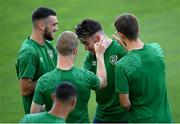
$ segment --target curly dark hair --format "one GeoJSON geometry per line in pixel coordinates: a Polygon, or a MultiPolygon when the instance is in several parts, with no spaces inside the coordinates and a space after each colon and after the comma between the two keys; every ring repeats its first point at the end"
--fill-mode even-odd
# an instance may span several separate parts
{"type": "Polygon", "coordinates": [[[80,40],[81,40],[81,42],[95,34],[96,32],[101,31],[102,31],[102,27],[99,22],[98,22],[94,20],[88,19],[84,19],[83,21],[76,26],[75,31],[75,32],[80,40]]]}

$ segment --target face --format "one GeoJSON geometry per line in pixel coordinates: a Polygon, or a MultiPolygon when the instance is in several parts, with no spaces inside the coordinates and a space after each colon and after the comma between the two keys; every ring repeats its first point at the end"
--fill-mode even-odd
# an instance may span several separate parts
{"type": "Polygon", "coordinates": [[[58,30],[58,24],[57,26],[58,22],[57,17],[55,16],[49,16],[45,21],[45,27],[44,34],[44,38],[50,41],[54,39],[54,32],[58,30]]]}
{"type": "Polygon", "coordinates": [[[94,46],[95,43],[99,41],[97,40],[96,36],[92,36],[88,38],[83,41],[84,43],[83,42],[85,49],[86,50],[87,50],[94,55],[95,55],[94,46]]]}

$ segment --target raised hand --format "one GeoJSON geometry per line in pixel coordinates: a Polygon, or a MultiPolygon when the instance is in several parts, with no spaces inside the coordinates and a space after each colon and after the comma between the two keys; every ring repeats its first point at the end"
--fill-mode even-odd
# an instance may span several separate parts
{"type": "Polygon", "coordinates": [[[94,45],[94,49],[95,51],[96,57],[101,56],[103,56],[106,49],[105,48],[104,42],[102,41],[98,41],[100,42],[96,42],[94,45]]]}

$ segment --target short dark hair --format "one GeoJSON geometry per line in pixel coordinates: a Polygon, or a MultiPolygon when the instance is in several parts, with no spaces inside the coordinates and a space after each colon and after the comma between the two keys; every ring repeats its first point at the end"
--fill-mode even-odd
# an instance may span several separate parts
{"type": "Polygon", "coordinates": [[[38,20],[41,19],[43,19],[48,18],[46,17],[53,15],[51,16],[56,16],[56,12],[53,10],[49,8],[44,7],[40,7],[35,10],[34,11],[32,15],[32,21],[33,23],[38,20]]]}
{"type": "Polygon", "coordinates": [[[77,91],[74,85],[71,83],[67,81],[64,81],[60,83],[56,88],[55,95],[58,100],[62,102],[67,102],[71,100],[71,99],[77,95],[77,91]]]}
{"type": "Polygon", "coordinates": [[[82,41],[87,38],[88,38],[96,33],[96,32],[101,31],[102,31],[102,27],[101,27],[100,23],[94,20],[88,19],[84,19],[83,21],[76,26],[75,31],[75,32],[80,40],[82,41]]]}
{"type": "Polygon", "coordinates": [[[117,31],[122,33],[128,38],[132,40],[137,40],[139,33],[139,26],[138,21],[134,15],[130,14],[124,14],[120,16],[116,19],[116,20],[114,24],[115,27],[117,31]]]}

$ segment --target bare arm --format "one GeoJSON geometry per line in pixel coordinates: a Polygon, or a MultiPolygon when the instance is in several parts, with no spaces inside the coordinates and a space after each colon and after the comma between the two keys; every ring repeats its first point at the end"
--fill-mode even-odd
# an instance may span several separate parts
{"type": "Polygon", "coordinates": [[[107,86],[107,74],[104,62],[104,56],[105,48],[102,42],[101,41],[96,43],[95,43],[94,47],[95,49],[97,61],[97,73],[96,73],[100,80],[100,84],[99,89],[103,88],[107,86]]]}
{"type": "Polygon", "coordinates": [[[44,105],[35,104],[37,103],[32,102],[31,107],[30,113],[32,114],[33,113],[37,113],[41,112],[44,107],[42,106],[44,105]]]}
{"type": "Polygon", "coordinates": [[[123,107],[127,110],[125,111],[130,111],[131,105],[129,98],[129,94],[119,94],[119,97],[120,103],[122,106],[123,107]]]}
{"type": "Polygon", "coordinates": [[[32,94],[34,91],[37,81],[32,81],[31,79],[27,78],[23,78],[19,80],[20,82],[20,92],[22,96],[26,96],[32,94]]]}

